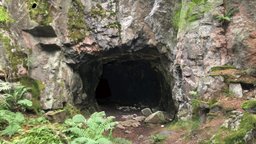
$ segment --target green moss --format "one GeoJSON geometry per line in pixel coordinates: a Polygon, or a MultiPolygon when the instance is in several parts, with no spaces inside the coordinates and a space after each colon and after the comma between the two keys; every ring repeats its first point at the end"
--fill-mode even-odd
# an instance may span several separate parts
{"type": "Polygon", "coordinates": [[[193,1],[185,2],[185,1],[180,4],[177,6],[173,16],[172,17],[171,22],[174,28],[177,30],[181,29],[181,30],[187,27],[190,23],[195,21],[201,18],[204,14],[206,12],[210,11],[211,7],[211,6],[208,1],[209,0],[191,0],[193,1]]]}
{"type": "Polygon", "coordinates": [[[17,66],[19,65],[23,65],[23,67],[27,60],[27,55],[23,52],[22,52],[21,48],[16,45],[12,45],[10,38],[2,35],[1,33],[0,35],[0,41],[2,42],[4,50],[5,50],[6,56],[8,60],[10,68],[11,67],[13,71],[13,72],[17,73],[18,68],[17,66]]]}
{"type": "Polygon", "coordinates": [[[103,18],[113,16],[117,15],[116,14],[116,12],[109,10],[104,9],[99,3],[97,4],[95,5],[97,6],[92,7],[91,12],[91,16],[95,17],[96,19],[98,17],[103,18]]]}
{"type": "Polygon", "coordinates": [[[13,21],[13,20],[7,11],[7,9],[2,6],[0,6],[0,27],[4,27],[9,23],[13,21]]]}
{"type": "Polygon", "coordinates": [[[251,109],[252,108],[256,108],[256,100],[249,100],[247,101],[242,104],[242,108],[245,110],[251,109]]]}
{"type": "Polygon", "coordinates": [[[112,22],[114,23],[109,23],[107,27],[108,28],[112,28],[121,29],[121,24],[118,22],[112,22]]]}
{"type": "Polygon", "coordinates": [[[217,71],[222,70],[233,69],[237,69],[233,66],[229,65],[225,65],[221,66],[216,66],[211,68],[211,71],[217,71]]]}
{"type": "Polygon", "coordinates": [[[211,143],[214,142],[212,143],[229,144],[245,144],[245,143],[244,139],[243,139],[247,132],[254,128],[256,124],[256,116],[253,114],[248,113],[244,113],[244,114],[241,120],[240,125],[238,130],[232,131],[230,129],[224,128],[220,128],[214,137],[211,143]]]}
{"type": "Polygon", "coordinates": [[[43,25],[48,25],[52,22],[53,18],[52,14],[50,12],[50,5],[48,1],[44,0],[27,0],[28,9],[29,9],[30,18],[38,23],[38,24],[43,25]]]}
{"type": "Polygon", "coordinates": [[[88,34],[89,36],[89,29],[86,24],[84,17],[84,7],[80,0],[72,0],[72,2],[68,12],[68,24],[69,38],[74,42],[78,42],[85,38],[88,34]]]}
{"type": "Polygon", "coordinates": [[[71,115],[71,117],[77,115],[75,114],[80,114],[81,112],[81,111],[71,104],[67,104],[64,108],[64,109],[67,113],[70,117],[71,115]]]}
{"type": "Polygon", "coordinates": [[[25,86],[30,88],[30,91],[33,97],[32,98],[33,105],[32,109],[36,112],[38,112],[40,109],[41,108],[40,103],[40,96],[42,89],[43,91],[45,87],[44,85],[41,81],[33,79],[34,78],[27,77],[23,77],[20,79],[20,83],[25,86]]]}

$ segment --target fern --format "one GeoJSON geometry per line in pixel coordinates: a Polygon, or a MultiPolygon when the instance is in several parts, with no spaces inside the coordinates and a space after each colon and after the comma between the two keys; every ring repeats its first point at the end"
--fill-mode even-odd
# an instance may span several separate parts
{"type": "Polygon", "coordinates": [[[18,104],[22,106],[22,107],[26,107],[27,108],[32,107],[33,104],[31,103],[33,102],[27,99],[23,99],[21,100],[20,100],[16,103],[18,104]]]}
{"type": "Polygon", "coordinates": [[[25,109],[32,106],[32,102],[30,100],[24,99],[23,100],[23,95],[30,89],[22,85],[18,84],[12,84],[8,82],[0,82],[0,90],[4,91],[4,94],[2,95],[0,95],[0,109],[21,110],[20,109],[24,108],[25,109]]]}
{"type": "Polygon", "coordinates": [[[90,118],[87,120],[81,115],[76,115],[71,119],[66,120],[65,123],[68,128],[65,132],[73,139],[71,143],[74,144],[86,143],[89,144],[108,144],[112,143],[111,141],[112,131],[117,123],[113,121],[115,117],[106,117],[106,116],[105,112],[97,112],[93,114],[92,114],[90,118]],[[107,132],[110,135],[106,137],[106,136],[102,134],[107,132]]]}
{"type": "Polygon", "coordinates": [[[12,87],[11,83],[7,82],[0,81],[0,93],[2,91],[6,91],[11,89],[12,87]]]}
{"type": "Polygon", "coordinates": [[[36,127],[35,127],[31,129],[26,133],[20,136],[20,138],[13,141],[12,144],[62,144],[61,138],[60,138],[58,134],[57,136],[53,129],[47,126],[48,125],[42,125],[44,126],[36,127]]]}
{"type": "Polygon", "coordinates": [[[6,124],[4,125],[8,125],[0,132],[0,135],[6,135],[11,136],[19,131],[21,127],[21,125],[25,120],[24,116],[21,113],[17,112],[19,113],[14,113],[10,111],[6,110],[0,110],[0,126],[6,124]],[[5,123],[6,122],[8,123],[5,123]]]}

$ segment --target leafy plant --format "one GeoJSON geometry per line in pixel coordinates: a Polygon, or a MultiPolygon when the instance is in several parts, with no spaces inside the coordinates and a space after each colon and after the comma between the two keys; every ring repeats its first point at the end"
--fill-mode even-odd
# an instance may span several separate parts
{"type": "Polygon", "coordinates": [[[153,143],[159,143],[164,141],[167,137],[167,136],[159,134],[156,134],[151,136],[151,141],[152,139],[153,143]]]}
{"type": "Polygon", "coordinates": [[[7,108],[11,110],[20,110],[22,108],[27,108],[32,106],[32,102],[29,100],[23,98],[23,95],[30,89],[22,85],[18,84],[12,84],[8,82],[0,82],[0,90],[5,92],[4,93],[4,94],[0,96],[0,108],[7,108]]]}
{"type": "Polygon", "coordinates": [[[97,112],[93,114],[92,114],[90,118],[87,120],[81,115],[80,114],[76,115],[71,119],[66,120],[65,123],[68,129],[65,131],[72,139],[71,144],[78,144],[82,143],[95,144],[105,144],[112,143],[111,141],[112,131],[117,123],[113,121],[114,117],[106,117],[106,116],[105,112],[97,112]],[[110,134],[107,136],[103,135],[106,133],[110,134]]]}
{"type": "Polygon", "coordinates": [[[238,12],[238,9],[236,8],[232,8],[230,9],[223,15],[217,15],[216,18],[217,20],[223,23],[224,22],[230,22],[232,18],[233,15],[237,12],[238,12]]]}
{"type": "Polygon", "coordinates": [[[24,116],[20,113],[19,112],[15,113],[7,110],[0,110],[0,127],[4,128],[3,129],[0,134],[1,135],[6,135],[11,136],[19,131],[21,127],[21,125],[25,120],[24,116]]]}
{"type": "Polygon", "coordinates": [[[56,133],[53,128],[52,128],[47,125],[42,125],[44,126],[35,127],[29,130],[28,132],[21,135],[19,139],[13,141],[12,143],[15,144],[48,144],[46,143],[53,144],[60,144],[64,143],[62,142],[60,137],[58,133],[60,132],[56,131],[56,133]]]}

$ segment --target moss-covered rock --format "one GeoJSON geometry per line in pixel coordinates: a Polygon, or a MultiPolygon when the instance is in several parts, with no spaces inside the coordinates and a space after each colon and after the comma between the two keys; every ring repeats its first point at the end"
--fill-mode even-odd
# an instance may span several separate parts
{"type": "Polygon", "coordinates": [[[51,8],[49,2],[45,0],[27,0],[27,5],[29,10],[30,18],[35,21],[40,25],[48,25],[52,22],[53,18],[53,17],[50,11],[51,8]]]}
{"type": "Polygon", "coordinates": [[[7,9],[2,6],[0,6],[0,27],[2,28],[6,27],[7,24],[13,21],[13,20],[9,14],[7,10],[7,9]]]}
{"type": "Polygon", "coordinates": [[[215,71],[224,70],[231,69],[235,69],[237,68],[231,65],[224,65],[222,66],[216,66],[211,68],[211,71],[215,71]]]}
{"type": "Polygon", "coordinates": [[[228,136],[224,138],[224,143],[227,144],[233,144],[237,143],[241,144],[245,144],[244,138],[247,132],[254,128],[256,124],[256,115],[251,114],[247,113],[245,113],[242,118],[239,128],[237,131],[234,131],[230,132],[228,136]]]}
{"type": "Polygon", "coordinates": [[[248,110],[251,109],[256,108],[256,100],[247,100],[249,101],[245,101],[242,105],[242,107],[244,110],[248,110]]]}
{"type": "Polygon", "coordinates": [[[37,112],[41,109],[40,98],[41,91],[44,90],[45,86],[44,85],[41,81],[33,79],[34,78],[27,77],[23,77],[20,79],[20,83],[25,86],[30,88],[30,91],[33,97],[32,98],[33,105],[32,107],[32,111],[33,109],[36,113],[37,112]]]}
{"type": "Polygon", "coordinates": [[[64,108],[64,109],[68,115],[68,116],[72,116],[70,117],[77,115],[75,114],[79,114],[82,112],[80,110],[73,105],[71,104],[67,104],[64,108]]]}
{"type": "Polygon", "coordinates": [[[12,43],[10,38],[1,34],[0,35],[0,42],[2,43],[6,56],[6,57],[8,61],[8,66],[10,66],[13,73],[17,73],[18,69],[18,65],[26,66],[27,60],[27,54],[22,51],[20,47],[12,43]]]}
{"type": "Polygon", "coordinates": [[[71,41],[75,42],[76,43],[80,41],[86,37],[88,34],[89,36],[89,29],[86,24],[85,20],[84,7],[80,0],[72,0],[71,5],[68,12],[68,30],[69,34],[68,35],[71,41]]]}
{"type": "Polygon", "coordinates": [[[223,76],[225,80],[226,83],[237,83],[252,84],[256,84],[256,77],[250,73],[248,73],[248,69],[241,70],[237,69],[232,66],[219,66],[217,67],[213,67],[210,73],[210,76],[223,76]]]}

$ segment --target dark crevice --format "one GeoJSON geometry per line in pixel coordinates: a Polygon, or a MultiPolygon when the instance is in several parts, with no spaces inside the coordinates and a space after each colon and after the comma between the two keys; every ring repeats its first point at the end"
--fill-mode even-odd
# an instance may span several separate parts
{"type": "Polygon", "coordinates": [[[37,6],[36,2],[35,4],[34,2],[31,7],[31,8],[35,9],[37,6]]]}

